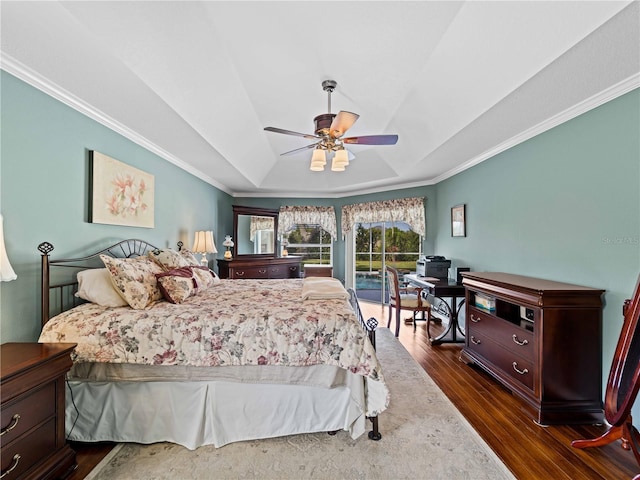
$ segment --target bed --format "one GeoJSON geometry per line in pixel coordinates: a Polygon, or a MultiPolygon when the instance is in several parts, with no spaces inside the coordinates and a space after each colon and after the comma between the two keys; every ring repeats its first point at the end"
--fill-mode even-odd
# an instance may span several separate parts
{"type": "Polygon", "coordinates": [[[187,251],[160,249],[141,240],[124,240],[90,255],[74,259],[50,259],[53,246],[46,242],[37,247],[42,255],[42,330],[39,341],[77,343],[68,380],[66,427],[68,440],[87,442],[108,441],[146,443],[169,441],[191,449],[210,444],[220,447],[231,442],[303,433],[348,431],[353,439],[365,433],[368,419],[371,423],[369,438],[379,440],[378,415],[388,407],[389,394],[375,351],[375,319],[363,320],[354,291],[347,292],[336,279],[242,280],[221,280],[187,251]],[[106,281],[118,294],[106,299],[106,281]]]}

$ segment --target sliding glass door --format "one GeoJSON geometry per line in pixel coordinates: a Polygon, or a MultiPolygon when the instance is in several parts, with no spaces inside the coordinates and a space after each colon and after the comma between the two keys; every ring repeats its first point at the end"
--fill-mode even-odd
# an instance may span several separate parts
{"type": "Polygon", "coordinates": [[[384,271],[385,266],[389,265],[399,270],[401,274],[415,271],[416,262],[422,252],[421,236],[411,230],[405,222],[376,222],[372,223],[357,223],[354,228],[355,234],[355,287],[359,299],[386,303],[388,300],[386,282],[384,271]]]}

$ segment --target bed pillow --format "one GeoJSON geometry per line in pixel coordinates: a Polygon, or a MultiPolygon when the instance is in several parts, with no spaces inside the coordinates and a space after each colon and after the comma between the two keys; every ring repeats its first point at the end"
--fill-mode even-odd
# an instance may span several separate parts
{"type": "Polygon", "coordinates": [[[177,251],[170,249],[159,249],[148,252],[148,257],[151,259],[166,271],[190,265],[189,261],[177,251]]]}
{"type": "Polygon", "coordinates": [[[187,261],[188,265],[198,266],[202,266],[203,265],[195,256],[190,250],[186,249],[180,249],[179,254],[187,261]]]}
{"type": "Polygon", "coordinates": [[[198,285],[192,268],[188,267],[182,267],[167,271],[162,273],[156,274],[159,288],[164,298],[171,303],[178,304],[183,302],[188,298],[197,294],[198,290],[198,285]]]}
{"type": "Polygon", "coordinates": [[[105,255],[100,255],[100,257],[110,273],[112,283],[116,290],[129,305],[135,309],[143,309],[153,302],[162,298],[162,294],[158,286],[157,280],[155,274],[163,272],[163,269],[157,264],[146,256],[131,258],[115,258],[105,255]]]}
{"type": "Polygon", "coordinates": [[[192,269],[200,290],[204,290],[213,286],[217,285],[221,283],[221,281],[217,274],[205,266],[199,265],[201,266],[190,266],[191,270],[192,269]]]}
{"type": "Polygon", "coordinates": [[[90,269],[82,271],[77,274],[78,286],[78,291],[75,295],[80,298],[99,305],[107,307],[115,307],[129,305],[119,294],[115,289],[111,281],[111,277],[109,271],[105,268],[99,269],[90,269]]]}

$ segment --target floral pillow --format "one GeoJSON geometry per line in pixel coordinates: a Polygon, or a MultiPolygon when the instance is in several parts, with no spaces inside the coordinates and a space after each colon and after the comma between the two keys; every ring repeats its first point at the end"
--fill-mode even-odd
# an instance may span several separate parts
{"type": "Polygon", "coordinates": [[[190,265],[191,263],[180,253],[171,249],[156,249],[148,253],[148,257],[154,261],[166,271],[190,265]]]}
{"type": "Polygon", "coordinates": [[[181,255],[184,260],[186,260],[189,265],[197,266],[201,266],[203,264],[202,263],[198,261],[194,254],[190,250],[186,249],[182,249],[178,252],[180,256],[181,255]]]}
{"type": "Polygon", "coordinates": [[[115,258],[105,255],[100,255],[101,259],[109,271],[113,285],[117,291],[132,308],[137,309],[143,309],[153,302],[162,298],[162,294],[158,286],[156,274],[164,272],[162,268],[152,260],[145,256],[132,258],[115,258]]]}
{"type": "Polygon", "coordinates": [[[220,284],[221,282],[220,278],[211,270],[205,266],[189,266],[193,271],[195,277],[197,281],[199,289],[204,290],[213,286],[220,284]]]}
{"type": "Polygon", "coordinates": [[[156,275],[159,288],[164,298],[171,303],[178,304],[183,302],[189,297],[197,294],[198,290],[198,285],[192,268],[188,267],[181,267],[164,272],[156,275]]]}

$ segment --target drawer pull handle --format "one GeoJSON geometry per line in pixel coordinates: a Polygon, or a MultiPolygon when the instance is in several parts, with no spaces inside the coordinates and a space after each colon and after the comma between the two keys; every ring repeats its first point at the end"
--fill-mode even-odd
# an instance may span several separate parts
{"type": "Polygon", "coordinates": [[[236,271],[235,274],[235,276],[237,276],[241,277],[245,275],[245,272],[243,271],[236,271]]]}
{"type": "Polygon", "coordinates": [[[0,479],[3,478],[14,470],[18,465],[21,455],[17,453],[13,456],[12,464],[8,469],[1,473],[0,478],[0,479]]]}
{"type": "Polygon", "coordinates": [[[475,323],[476,323],[480,322],[481,318],[482,317],[475,317],[472,312],[471,317],[471,321],[475,323]]]}
{"type": "Polygon", "coordinates": [[[513,362],[512,367],[513,365],[513,368],[518,374],[523,375],[528,373],[529,372],[527,368],[525,368],[522,370],[520,370],[517,368],[518,366],[517,362],[513,362]]]}
{"type": "Polygon", "coordinates": [[[518,345],[523,346],[528,344],[529,343],[527,339],[522,340],[524,341],[519,341],[517,336],[518,335],[514,334],[512,336],[513,341],[518,345]]]}
{"type": "Polygon", "coordinates": [[[470,340],[474,345],[478,345],[482,343],[479,339],[478,341],[473,335],[472,337],[471,335],[470,340]]]}
{"type": "Polygon", "coordinates": [[[293,271],[291,272],[297,271],[297,267],[289,267],[290,271],[293,271]]]}
{"type": "Polygon", "coordinates": [[[5,428],[0,432],[0,436],[2,436],[10,431],[15,428],[18,424],[20,418],[20,414],[14,414],[12,417],[11,423],[5,428]]]}
{"type": "Polygon", "coordinates": [[[263,274],[267,272],[267,270],[265,269],[259,269],[259,273],[263,274]]]}

